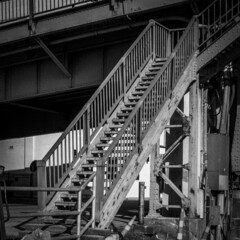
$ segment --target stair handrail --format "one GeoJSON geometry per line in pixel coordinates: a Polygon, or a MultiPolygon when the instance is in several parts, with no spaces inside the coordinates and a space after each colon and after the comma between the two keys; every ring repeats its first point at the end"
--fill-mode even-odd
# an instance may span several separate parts
{"type": "MultiPolygon", "coordinates": [[[[46,183],[47,186],[60,186],[69,173],[71,169],[76,163],[77,161],[88,148],[90,142],[108,118],[112,111],[124,97],[127,91],[145,66],[153,56],[153,41],[152,36],[154,33],[154,26],[160,26],[166,33],[166,37],[169,30],[163,26],[151,20],[150,22],[115,66],[98,88],[89,100],[50,149],[41,161],[47,172],[46,177],[47,178],[46,183]],[[132,58],[140,48],[139,44],[143,45],[140,54],[141,55],[140,60],[137,62],[132,58]],[[61,166],[59,168],[59,160],[61,166]],[[100,100],[102,104],[100,107],[100,100]]],[[[51,196],[49,196],[48,201],[50,200],[51,196]]]]}
{"type": "Polygon", "coordinates": [[[213,43],[222,36],[222,34],[228,30],[230,25],[234,24],[240,20],[240,0],[227,1],[229,0],[215,0],[209,5],[201,12],[197,15],[200,26],[199,41],[199,48],[200,52],[202,52],[213,43]]]}
{"type": "MultiPolygon", "coordinates": [[[[144,105],[147,99],[154,89],[161,78],[164,78],[164,74],[169,70],[169,73],[172,69],[173,65],[178,66],[173,62],[178,55],[182,47],[190,47],[188,52],[186,52],[186,58],[183,65],[183,63],[180,55],[178,65],[181,68],[176,72],[173,73],[171,82],[165,83],[162,81],[162,86],[167,84],[168,90],[162,88],[164,96],[162,100],[156,99],[151,103],[158,105],[155,112],[159,111],[164,102],[169,98],[172,90],[176,84],[183,71],[192,57],[195,53],[198,48],[198,23],[197,18],[198,17],[194,16],[188,25],[188,26],[170,56],[158,74],[154,78],[151,84],[138,102],[125,122],[123,126],[117,135],[100,161],[98,161],[97,182],[100,186],[97,186],[98,194],[101,194],[100,190],[101,186],[101,180],[98,178],[103,177],[103,170],[114,168],[117,169],[122,164],[122,168],[117,172],[120,174],[112,173],[105,173],[105,179],[103,179],[103,186],[104,190],[102,194],[102,199],[98,200],[100,205],[99,208],[101,208],[109,195],[110,195],[122,173],[127,166],[133,154],[138,153],[141,149],[141,142],[147,130],[155,119],[156,115],[157,114],[153,114],[147,126],[143,126],[144,122],[143,117],[145,113],[144,105]],[[119,154],[115,155],[115,158],[119,158],[120,160],[119,164],[109,164],[112,160],[116,161],[112,155],[123,142],[125,144],[124,140],[127,137],[123,134],[130,131],[136,134],[135,139],[126,139],[130,141],[135,144],[134,148],[122,163],[122,159],[120,158],[119,154]],[[115,174],[115,178],[111,178],[110,180],[107,180],[108,176],[112,175],[115,174]],[[189,44],[185,43],[186,39],[189,39],[189,44]],[[136,129],[131,130],[131,125],[136,129]]],[[[150,105],[150,103],[146,103],[150,105]]]]}

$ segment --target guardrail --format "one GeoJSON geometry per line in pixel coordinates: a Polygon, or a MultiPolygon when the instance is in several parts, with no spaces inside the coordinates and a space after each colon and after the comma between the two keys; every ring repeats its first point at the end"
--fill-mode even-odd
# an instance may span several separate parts
{"type": "Polygon", "coordinates": [[[90,5],[90,4],[94,4],[98,2],[104,2],[104,0],[98,0],[94,1],[90,0],[3,0],[5,1],[0,1],[0,24],[2,23],[6,23],[24,19],[33,18],[40,15],[45,14],[52,13],[68,9],[73,9],[74,7],[90,5]]]}
{"type": "MultiPolygon", "coordinates": [[[[30,218],[34,217],[59,216],[77,216],[77,231],[76,235],[69,237],[79,239],[90,226],[95,227],[95,203],[96,197],[95,193],[96,181],[96,172],[80,187],[62,188],[40,187],[6,187],[7,191],[19,191],[24,192],[28,191],[32,192],[36,192],[40,195],[47,192],[75,192],[78,194],[77,207],[74,211],[50,211],[52,212],[39,211],[35,213],[29,213],[11,214],[10,217],[13,218],[30,218]],[[82,202],[82,192],[90,182],[92,182],[93,194],[86,202],[82,202]],[[83,221],[87,223],[82,227],[81,226],[82,215],[89,206],[91,206],[91,215],[87,222],[86,216],[83,221]]],[[[41,209],[41,196],[38,200],[41,209]]],[[[2,190],[0,185],[0,191],[2,190]]]]}
{"type": "Polygon", "coordinates": [[[233,25],[240,20],[240,0],[215,0],[205,9],[198,15],[198,19],[200,28],[199,49],[202,53],[207,47],[213,43],[227,31],[231,25],[233,25]]]}

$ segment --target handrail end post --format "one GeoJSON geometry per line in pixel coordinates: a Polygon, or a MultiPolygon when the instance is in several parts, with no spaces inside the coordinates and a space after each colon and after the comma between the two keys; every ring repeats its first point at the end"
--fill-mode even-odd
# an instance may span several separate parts
{"type": "MultiPolygon", "coordinates": [[[[38,187],[47,187],[46,174],[46,162],[44,161],[37,161],[37,183],[38,187]]],[[[38,206],[39,210],[43,210],[46,206],[47,193],[44,191],[42,192],[38,192],[38,206]]]]}

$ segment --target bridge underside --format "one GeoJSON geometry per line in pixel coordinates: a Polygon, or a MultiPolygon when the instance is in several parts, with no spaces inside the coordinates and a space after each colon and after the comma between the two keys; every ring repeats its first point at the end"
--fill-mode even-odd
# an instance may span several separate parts
{"type": "MultiPolygon", "coordinates": [[[[0,24],[0,110],[1,114],[0,125],[0,139],[18,137],[62,131],[73,117],[82,107],[96,88],[108,74],[126,50],[147,24],[150,19],[154,19],[171,28],[185,27],[194,12],[193,4],[188,1],[176,0],[170,2],[153,0],[149,1],[132,1],[128,3],[116,3],[112,6],[103,1],[98,2],[90,7],[68,9],[64,11],[34,17],[34,31],[31,31],[28,19],[0,24]]],[[[205,6],[207,1],[196,1],[200,10],[205,6]]]]}

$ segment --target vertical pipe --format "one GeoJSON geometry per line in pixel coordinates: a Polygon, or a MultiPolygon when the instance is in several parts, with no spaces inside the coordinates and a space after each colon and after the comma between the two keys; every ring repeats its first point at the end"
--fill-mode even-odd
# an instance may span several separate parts
{"type": "Polygon", "coordinates": [[[139,224],[144,224],[144,215],[145,199],[145,182],[139,182],[139,224]]]}

